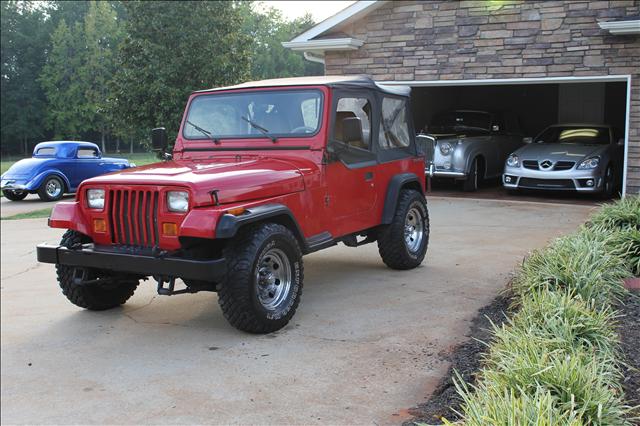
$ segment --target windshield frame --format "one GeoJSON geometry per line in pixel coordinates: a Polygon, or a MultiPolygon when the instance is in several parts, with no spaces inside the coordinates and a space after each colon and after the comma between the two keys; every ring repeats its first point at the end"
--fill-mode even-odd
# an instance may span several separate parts
{"type": "Polygon", "coordinates": [[[317,87],[307,87],[302,86],[293,88],[278,88],[235,90],[206,92],[197,94],[190,99],[184,114],[181,126],[180,133],[181,138],[188,144],[195,142],[210,141],[211,139],[203,135],[200,137],[188,137],[185,132],[192,106],[194,101],[201,97],[206,97],[236,95],[250,95],[253,93],[263,94],[301,92],[316,92],[320,97],[318,121],[317,127],[313,133],[301,133],[297,134],[285,133],[286,134],[269,132],[268,136],[264,134],[242,135],[219,135],[212,132],[212,135],[220,142],[226,142],[254,140],[268,139],[270,137],[274,137],[278,140],[312,138],[318,135],[323,128],[325,96],[324,92],[317,87]]]}
{"type": "Polygon", "coordinates": [[[464,124],[460,124],[459,127],[463,127],[467,129],[468,132],[491,133],[493,118],[491,113],[483,111],[467,110],[446,110],[438,113],[434,115],[428,124],[429,131],[431,132],[433,126],[441,129],[446,128],[449,130],[436,132],[437,134],[460,133],[465,132],[462,130],[457,130],[458,125],[453,125],[452,127],[441,124],[436,124],[433,122],[442,121],[443,117],[460,115],[477,116],[481,116],[486,117],[487,128],[483,128],[464,124]]]}

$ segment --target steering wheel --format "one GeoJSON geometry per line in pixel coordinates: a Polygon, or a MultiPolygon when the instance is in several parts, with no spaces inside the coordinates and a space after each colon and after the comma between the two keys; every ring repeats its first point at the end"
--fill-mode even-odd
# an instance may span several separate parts
{"type": "Polygon", "coordinates": [[[306,126],[300,126],[291,130],[291,133],[313,133],[315,130],[316,129],[306,126]]]}

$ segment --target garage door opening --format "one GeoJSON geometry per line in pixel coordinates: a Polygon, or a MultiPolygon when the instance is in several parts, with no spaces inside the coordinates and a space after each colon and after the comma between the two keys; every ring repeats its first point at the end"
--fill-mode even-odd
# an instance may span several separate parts
{"type": "MultiPolygon", "coordinates": [[[[628,76],[610,76],[599,78],[544,78],[512,81],[506,80],[397,82],[391,84],[403,84],[412,86],[412,102],[416,132],[430,133],[429,125],[443,112],[458,110],[483,111],[499,113],[503,112],[516,117],[521,136],[533,138],[550,125],[561,123],[583,123],[609,125],[615,129],[614,141],[621,140],[624,145],[619,150],[621,154],[617,172],[617,193],[623,192],[626,166],[626,147],[628,131],[628,76]]],[[[581,202],[592,202],[595,196],[566,191],[528,191],[515,197],[503,188],[501,179],[495,178],[486,182],[470,196],[484,198],[505,198],[581,202]]],[[[451,179],[436,179],[433,184],[434,194],[469,196],[461,190],[461,180],[457,184],[451,179]]],[[[500,159],[503,168],[507,155],[500,159]]]]}

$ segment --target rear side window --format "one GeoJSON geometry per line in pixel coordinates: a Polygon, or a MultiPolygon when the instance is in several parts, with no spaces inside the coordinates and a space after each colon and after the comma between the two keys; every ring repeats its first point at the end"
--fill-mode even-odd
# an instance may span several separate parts
{"type": "Polygon", "coordinates": [[[92,148],[78,148],[77,157],[80,158],[98,158],[98,153],[96,149],[92,148]]]}
{"type": "Polygon", "coordinates": [[[55,148],[53,147],[45,147],[38,149],[35,154],[37,156],[54,156],[55,154],[55,148]]]}
{"type": "Polygon", "coordinates": [[[384,97],[382,104],[382,118],[379,133],[379,145],[381,149],[385,149],[406,148],[410,146],[410,140],[406,101],[402,99],[384,97]]]}

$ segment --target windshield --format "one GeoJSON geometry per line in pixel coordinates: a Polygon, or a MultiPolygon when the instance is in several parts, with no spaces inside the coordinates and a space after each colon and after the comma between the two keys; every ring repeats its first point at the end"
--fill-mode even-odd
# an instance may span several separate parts
{"type": "Polygon", "coordinates": [[[545,143],[549,144],[553,143],[574,144],[597,145],[605,145],[610,143],[609,129],[601,127],[567,126],[555,126],[545,129],[535,140],[536,143],[545,143]]]}
{"type": "Polygon", "coordinates": [[[436,134],[441,133],[455,133],[463,131],[473,131],[488,132],[490,128],[490,115],[482,112],[456,111],[437,114],[432,121],[428,128],[428,132],[436,134]]]}
{"type": "Polygon", "coordinates": [[[278,137],[302,136],[315,134],[320,126],[322,106],[322,93],[317,90],[281,90],[277,91],[267,91],[198,95],[191,103],[184,126],[183,135],[186,139],[197,140],[208,139],[278,137]]]}

